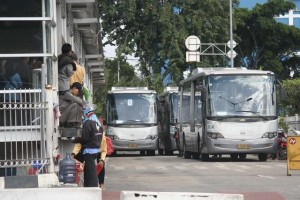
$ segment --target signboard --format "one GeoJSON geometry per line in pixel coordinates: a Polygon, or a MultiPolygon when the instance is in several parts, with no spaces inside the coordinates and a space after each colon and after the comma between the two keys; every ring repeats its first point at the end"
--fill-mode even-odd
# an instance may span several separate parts
{"type": "Polygon", "coordinates": [[[287,175],[290,176],[291,176],[290,170],[300,170],[300,136],[288,136],[287,139],[287,175]]]}
{"type": "Polygon", "coordinates": [[[232,54],[232,58],[236,57],[237,56],[237,53],[234,50],[230,50],[227,52],[227,56],[230,58],[231,58],[231,54],[232,54]],[[231,53],[232,52],[232,53],[231,53]]]}
{"type": "Polygon", "coordinates": [[[195,51],[199,49],[201,44],[200,41],[200,39],[196,36],[192,35],[190,36],[187,38],[186,38],[185,42],[186,48],[190,51],[195,51]]]}

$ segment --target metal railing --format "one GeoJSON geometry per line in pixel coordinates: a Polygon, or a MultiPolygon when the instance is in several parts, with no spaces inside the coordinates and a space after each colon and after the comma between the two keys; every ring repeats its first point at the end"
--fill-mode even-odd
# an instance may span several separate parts
{"type": "Polygon", "coordinates": [[[20,90],[0,90],[0,176],[25,175],[43,171],[49,163],[49,158],[47,151],[46,135],[47,131],[46,132],[47,125],[46,120],[47,102],[46,102],[41,89],[24,89],[20,90]],[[36,170],[32,170],[35,166],[36,170]]]}

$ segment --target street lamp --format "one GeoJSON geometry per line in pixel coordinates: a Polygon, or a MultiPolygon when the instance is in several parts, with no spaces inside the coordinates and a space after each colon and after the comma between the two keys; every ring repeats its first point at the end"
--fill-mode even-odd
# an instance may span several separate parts
{"type": "Polygon", "coordinates": [[[234,66],[233,59],[233,24],[232,20],[233,22],[232,15],[232,0],[230,0],[230,47],[231,51],[230,55],[231,53],[230,57],[231,63],[231,68],[235,67],[234,66]]]}

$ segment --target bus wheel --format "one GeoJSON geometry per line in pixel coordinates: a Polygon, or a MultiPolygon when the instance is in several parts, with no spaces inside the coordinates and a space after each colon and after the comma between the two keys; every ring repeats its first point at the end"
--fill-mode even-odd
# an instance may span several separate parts
{"type": "Polygon", "coordinates": [[[113,157],[117,155],[117,151],[114,151],[111,155],[111,157],[113,157]]]}
{"type": "Polygon", "coordinates": [[[145,151],[143,150],[141,150],[140,153],[141,156],[145,156],[145,151]]]}
{"type": "Polygon", "coordinates": [[[184,141],[183,148],[183,157],[186,159],[190,159],[191,157],[191,153],[187,151],[186,150],[186,145],[184,141]]]}
{"type": "Polygon", "coordinates": [[[199,153],[192,153],[193,160],[194,159],[198,159],[200,155],[199,153]]]}
{"type": "Polygon", "coordinates": [[[173,151],[171,150],[165,150],[165,154],[168,155],[173,155],[173,151]]]}
{"type": "Polygon", "coordinates": [[[154,156],[155,155],[155,151],[153,150],[148,150],[147,153],[148,156],[154,156]]]}
{"type": "Polygon", "coordinates": [[[258,157],[259,161],[266,161],[268,157],[268,154],[258,154],[258,157]]]}
{"type": "Polygon", "coordinates": [[[246,158],[247,154],[239,154],[239,156],[238,154],[239,158],[244,159],[246,158]]]}
{"type": "Polygon", "coordinates": [[[158,149],[158,154],[161,155],[163,155],[163,149],[158,148],[160,149],[158,149]]]}
{"type": "Polygon", "coordinates": [[[230,154],[230,156],[232,160],[236,160],[238,158],[238,154],[230,154]]]}
{"type": "Polygon", "coordinates": [[[209,154],[201,154],[201,161],[208,161],[209,159],[209,154]]]}

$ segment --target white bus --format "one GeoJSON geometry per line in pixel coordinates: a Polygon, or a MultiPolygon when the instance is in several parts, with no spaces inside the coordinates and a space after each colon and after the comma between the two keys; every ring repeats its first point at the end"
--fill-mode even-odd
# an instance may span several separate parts
{"type": "Polygon", "coordinates": [[[163,93],[158,96],[158,135],[159,140],[158,147],[158,152],[161,156],[164,152],[167,155],[172,155],[174,150],[175,152],[177,149],[177,145],[175,140],[176,126],[178,118],[178,87],[166,87],[163,93]]]}
{"type": "Polygon", "coordinates": [[[246,158],[246,154],[257,154],[260,161],[266,161],[269,154],[275,153],[277,144],[278,117],[276,111],[276,81],[273,73],[269,71],[249,70],[242,68],[198,68],[193,71],[192,76],[180,82],[179,112],[180,138],[180,147],[183,151],[184,158],[197,157],[201,156],[202,161],[208,160],[210,154],[230,154],[232,159],[241,158],[246,158]],[[188,105],[185,99],[188,92],[190,95],[188,105]],[[201,99],[197,101],[197,96],[201,92],[201,99]],[[188,111],[189,117],[184,116],[188,111]],[[198,111],[201,107],[201,112],[198,111]]]}
{"type": "Polygon", "coordinates": [[[158,145],[157,106],[157,96],[155,91],[146,89],[148,87],[112,87],[111,91],[108,92],[106,102],[106,116],[107,136],[111,138],[115,152],[118,151],[140,151],[141,155],[145,155],[146,151],[148,155],[154,155],[158,145]]]}

